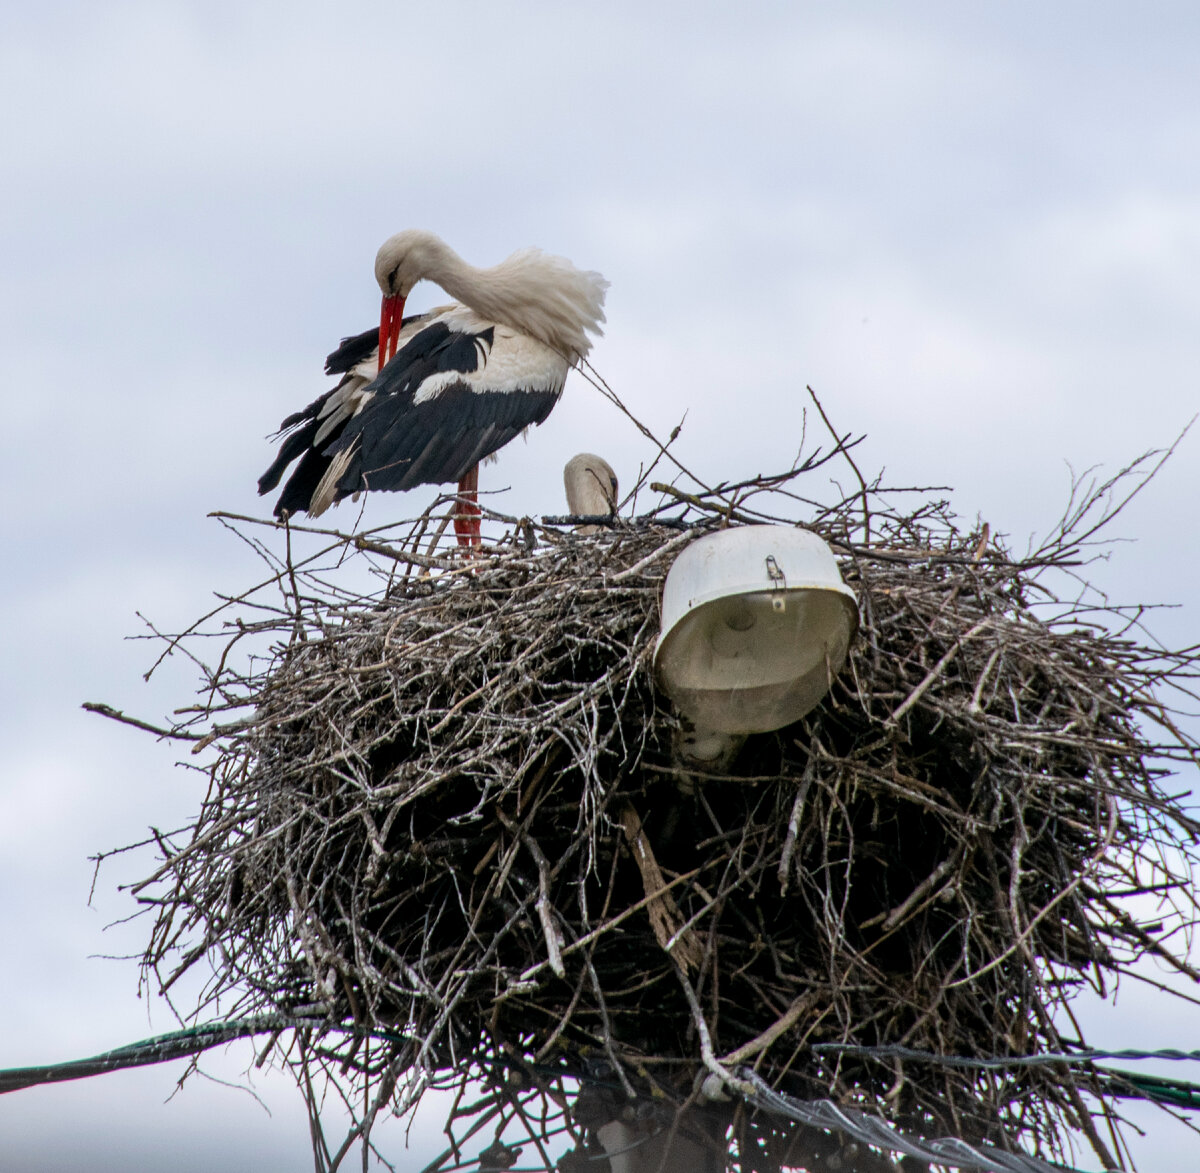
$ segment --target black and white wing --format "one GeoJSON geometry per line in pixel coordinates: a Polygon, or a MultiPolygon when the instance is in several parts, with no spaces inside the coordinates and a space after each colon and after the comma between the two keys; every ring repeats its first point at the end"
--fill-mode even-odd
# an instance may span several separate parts
{"type": "MultiPolygon", "coordinates": [[[[340,434],[346,422],[370,400],[368,389],[378,374],[378,327],[343,339],[338,346],[326,359],[325,374],[343,376],[339,383],[306,407],[284,419],[275,435],[286,437],[274,461],[258,481],[258,491],[261,496],[275,489],[289,464],[299,458],[273,511],[277,518],[308,509],[313,494],[328,470],[331,459],[323,452],[340,434]]],[[[430,314],[419,314],[404,319],[399,337],[399,345],[415,336],[430,314]]]]}
{"type": "MultiPolygon", "coordinates": [[[[305,470],[303,461],[287,483],[275,513],[303,508],[316,515],[335,501],[362,490],[405,490],[422,484],[460,481],[472,468],[530,426],[544,421],[558,400],[569,368],[565,358],[528,336],[482,318],[462,306],[432,312],[376,378],[359,391],[355,409],[341,424],[336,435],[312,429],[311,449],[325,466],[316,483],[306,474],[293,493],[292,485],[305,470]]],[[[318,408],[306,428],[332,416],[318,408]]]]}

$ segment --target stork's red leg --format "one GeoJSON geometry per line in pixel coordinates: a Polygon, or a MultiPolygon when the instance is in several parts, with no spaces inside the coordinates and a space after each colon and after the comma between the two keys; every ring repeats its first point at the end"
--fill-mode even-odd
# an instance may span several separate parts
{"type": "Polygon", "coordinates": [[[463,477],[458,486],[459,501],[456,506],[454,524],[459,546],[477,547],[481,545],[481,511],[477,503],[478,473],[478,464],[463,477]]]}

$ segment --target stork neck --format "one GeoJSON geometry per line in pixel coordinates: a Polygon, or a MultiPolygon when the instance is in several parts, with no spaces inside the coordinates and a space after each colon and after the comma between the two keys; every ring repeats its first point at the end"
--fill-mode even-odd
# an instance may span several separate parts
{"type": "MultiPolygon", "coordinates": [[[[515,254],[491,268],[477,268],[464,261],[447,246],[433,260],[427,275],[448,294],[483,318],[500,323],[535,338],[573,360],[581,350],[571,332],[564,331],[561,321],[562,311],[548,298],[547,280],[553,276],[528,252],[515,254]]],[[[577,326],[574,333],[582,334],[577,326]]]]}
{"type": "Polygon", "coordinates": [[[484,316],[503,321],[496,288],[496,272],[502,265],[489,269],[481,269],[467,263],[447,246],[442,246],[435,255],[430,258],[431,262],[425,275],[456,300],[484,316]]]}
{"type": "Polygon", "coordinates": [[[520,322],[521,310],[529,292],[511,279],[508,260],[490,268],[478,268],[469,264],[447,247],[444,253],[437,257],[437,272],[431,272],[427,275],[453,298],[482,316],[521,329],[526,329],[520,322]]]}
{"type": "Polygon", "coordinates": [[[432,233],[412,232],[399,234],[379,251],[376,276],[386,293],[390,289],[400,260],[406,263],[405,283],[409,289],[413,280],[428,279],[479,316],[537,339],[571,363],[588,354],[591,343],[588,333],[600,334],[606,281],[599,273],[578,271],[569,261],[532,248],[518,251],[490,269],[472,267],[432,233]]]}

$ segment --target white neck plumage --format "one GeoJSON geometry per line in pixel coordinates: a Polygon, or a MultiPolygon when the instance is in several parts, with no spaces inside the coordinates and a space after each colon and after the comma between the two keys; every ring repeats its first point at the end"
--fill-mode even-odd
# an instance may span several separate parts
{"type": "Polygon", "coordinates": [[[604,296],[608,283],[599,273],[579,270],[568,261],[533,248],[518,251],[494,267],[483,269],[471,266],[440,240],[430,235],[422,252],[421,276],[439,285],[445,292],[480,315],[532,336],[574,362],[588,354],[592,342],[588,334],[602,334],[604,296]]]}

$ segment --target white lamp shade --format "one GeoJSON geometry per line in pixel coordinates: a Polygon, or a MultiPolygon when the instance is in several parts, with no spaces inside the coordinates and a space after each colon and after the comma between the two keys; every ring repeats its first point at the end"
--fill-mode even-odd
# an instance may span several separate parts
{"type": "Polygon", "coordinates": [[[689,546],[672,565],[663,587],[662,630],[654,656],[659,683],[681,712],[700,730],[734,734],[762,732],[780,728],[801,718],[821,700],[843,663],[859,619],[854,594],[843,584],[830,548],[816,535],[792,527],[764,525],[734,528],[708,535],[689,546]]]}

